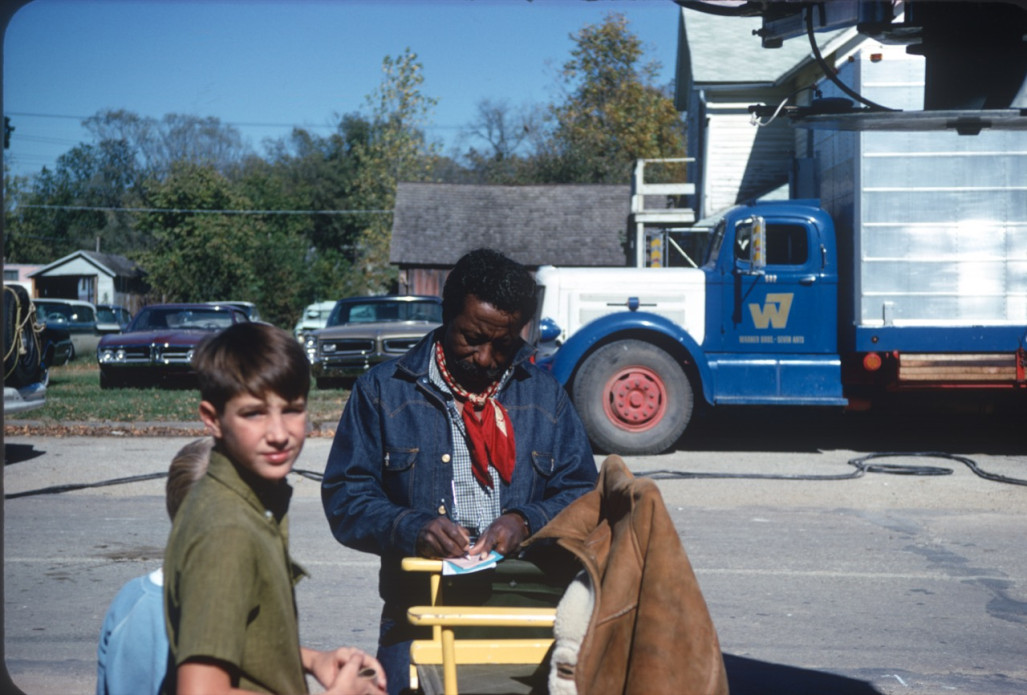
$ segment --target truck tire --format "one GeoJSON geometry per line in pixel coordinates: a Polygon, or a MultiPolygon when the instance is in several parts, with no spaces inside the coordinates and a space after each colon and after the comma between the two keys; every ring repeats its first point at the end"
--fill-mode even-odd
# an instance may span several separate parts
{"type": "Polygon", "coordinates": [[[573,399],[592,444],[605,452],[626,455],[645,455],[662,453],[670,448],[682,435],[691,419],[694,403],[694,396],[691,384],[681,365],[665,351],[641,340],[629,339],[614,342],[600,348],[589,356],[578,371],[573,383],[573,399]]]}
{"type": "Polygon", "coordinates": [[[36,330],[36,319],[33,306],[26,290],[18,285],[5,285],[4,290],[3,316],[4,348],[4,384],[18,388],[44,380],[46,375],[43,365],[39,336],[36,330]]]}

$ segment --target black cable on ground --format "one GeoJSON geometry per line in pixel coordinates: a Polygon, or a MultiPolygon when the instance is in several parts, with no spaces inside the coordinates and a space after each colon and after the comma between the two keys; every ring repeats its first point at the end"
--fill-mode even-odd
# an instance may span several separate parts
{"type": "Polygon", "coordinates": [[[10,499],[45,494],[54,494],[83,489],[102,487],[163,478],[167,477],[167,472],[160,472],[126,477],[91,483],[67,484],[15,493],[5,494],[4,499],[10,499]]]}
{"type": "MultiPolygon", "coordinates": [[[[951,475],[953,469],[935,466],[921,466],[886,464],[869,464],[869,460],[888,457],[920,457],[949,459],[963,463],[981,478],[1006,484],[1027,485],[1027,480],[1008,477],[984,471],[971,458],[940,452],[880,452],[849,460],[848,464],[856,469],[849,474],[804,474],[794,475],[747,473],[720,473],[659,470],[634,472],[636,477],[647,477],[657,480],[680,479],[754,479],[777,480],[842,480],[860,478],[866,473],[884,473],[896,475],[931,476],[951,475]]],[[[167,472],[158,472],[114,479],[92,483],[68,484],[15,493],[5,494],[5,499],[9,499],[46,494],[56,494],[71,491],[165,478],[167,472]]],[[[323,474],[305,469],[293,469],[292,473],[319,482],[323,479],[323,474]]]]}
{"type": "Polygon", "coordinates": [[[930,476],[949,475],[953,473],[953,469],[936,466],[922,466],[872,463],[867,463],[874,459],[890,457],[917,457],[949,459],[963,463],[979,477],[997,482],[1020,485],[1027,485],[1027,480],[1008,477],[984,471],[971,458],[942,452],[879,452],[849,460],[848,464],[857,469],[850,473],[829,475],[817,474],[788,475],[780,474],[694,472],[662,470],[634,472],[637,477],[647,477],[658,480],[675,479],[756,479],[779,480],[842,480],[860,478],[866,473],[883,473],[897,475],[930,476]]]}

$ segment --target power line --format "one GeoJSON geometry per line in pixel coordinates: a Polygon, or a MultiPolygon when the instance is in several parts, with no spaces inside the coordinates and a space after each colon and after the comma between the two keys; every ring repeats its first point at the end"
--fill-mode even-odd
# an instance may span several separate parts
{"type": "Polygon", "coordinates": [[[227,209],[198,209],[117,207],[101,206],[55,205],[41,204],[21,204],[17,208],[60,210],[116,212],[162,213],[183,214],[215,214],[238,215],[348,215],[371,214],[392,214],[394,210],[377,209],[355,210],[249,210],[227,209]]]}

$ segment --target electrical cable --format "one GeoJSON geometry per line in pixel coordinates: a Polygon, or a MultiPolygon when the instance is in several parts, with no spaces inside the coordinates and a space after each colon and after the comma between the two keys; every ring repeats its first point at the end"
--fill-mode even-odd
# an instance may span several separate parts
{"type": "Polygon", "coordinates": [[[167,472],[160,472],[113,479],[91,483],[80,483],[59,485],[15,493],[4,494],[4,499],[9,499],[46,494],[56,494],[70,491],[129,483],[164,478],[168,476],[167,472]]]}
{"type": "Polygon", "coordinates": [[[814,36],[812,11],[814,7],[810,6],[806,8],[806,28],[809,42],[815,58],[825,75],[829,79],[846,94],[877,111],[894,112],[899,110],[883,106],[865,98],[842,82],[837,76],[832,68],[828,66],[820,51],[814,36]]]}
{"type": "Polygon", "coordinates": [[[753,479],[776,480],[843,480],[859,478],[868,473],[880,473],[897,475],[930,476],[951,475],[954,471],[950,467],[870,463],[871,460],[889,457],[919,457],[949,459],[965,464],[977,476],[992,481],[1018,485],[1027,485],[1027,480],[998,475],[981,469],[977,463],[968,457],[941,452],[879,452],[849,460],[847,463],[856,469],[850,473],[840,474],[799,474],[795,475],[744,473],[739,474],[661,470],[633,472],[636,477],[648,477],[655,480],[686,479],[753,479]]]}
{"type": "MultiPolygon", "coordinates": [[[[633,472],[636,477],[646,477],[656,480],[687,479],[753,479],[776,480],[843,480],[859,478],[868,473],[883,473],[896,475],[935,476],[952,475],[954,469],[937,466],[921,466],[890,464],[869,464],[869,460],[888,457],[918,457],[950,459],[964,464],[979,477],[996,482],[1019,485],[1027,485],[1027,480],[998,475],[981,469],[977,463],[968,457],[940,452],[879,452],[849,460],[847,463],[857,469],[850,473],[840,474],[803,474],[795,475],[744,473],[739,474],[661,470],[633,472]]],[[[92,483],[66,484],[15,493],[5,494],[4,498],[9,499],[46,494],[56,494],[71,491],[158,479],[167,477],[166,471],[114,479],[92,483]]],[[[323,474],[314,471],[294,468],[291,472],[302,477],[319,482],[323,479],[323,474]]]]}

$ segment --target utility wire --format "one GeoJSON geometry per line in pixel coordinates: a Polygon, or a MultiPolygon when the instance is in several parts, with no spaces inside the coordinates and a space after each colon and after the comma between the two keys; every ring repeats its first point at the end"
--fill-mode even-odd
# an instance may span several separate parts
{"type": "Polygon", "coordinates": [[[161,213],[182,214],[205,214],[248,215],[349,215],[372,214],[393,214],[393,210],[380,209],[352,210],[250,210],[228,209],[192,209],[121,207],[66,205],[32,204],[20,204],[15,208],[57,210],[115,212],[161,213]]]}

